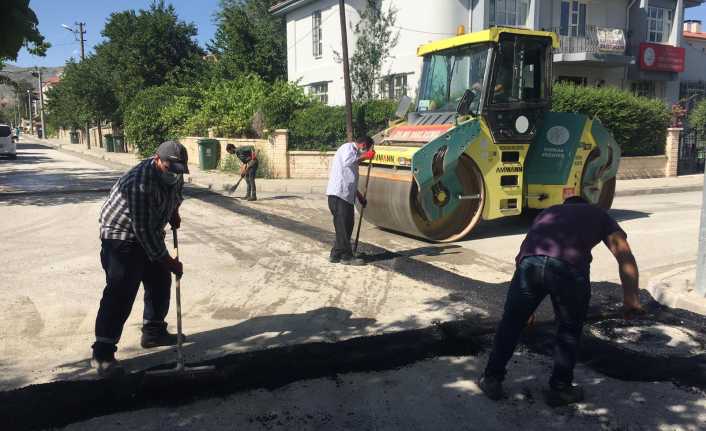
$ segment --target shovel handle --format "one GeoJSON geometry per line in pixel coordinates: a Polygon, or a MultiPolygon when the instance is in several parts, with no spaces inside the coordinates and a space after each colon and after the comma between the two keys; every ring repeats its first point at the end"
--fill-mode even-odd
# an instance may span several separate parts
{"type": "MultiPolygon", "coordinates": [[[[177,321],[177,369],[183,369],[185,361],[184,360],[182,344],[182,317],[181,306],[180,283],[180,277],[175,277],[175,297],[177,321]]],[[[176,228],[172,228],[174,249],[175,253],[175,258],[178,262],[179,260],[178,237],[176,228]]]]}

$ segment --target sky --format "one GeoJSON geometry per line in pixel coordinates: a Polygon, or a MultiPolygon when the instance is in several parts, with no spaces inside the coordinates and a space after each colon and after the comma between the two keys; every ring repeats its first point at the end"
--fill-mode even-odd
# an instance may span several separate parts
{"type": "MultiPolygon", "coordinates": [[[[76,21],[86,22],[86,54],[92,51],[92,47],[101,41],[100,33],[108,17],[113,12],[131,9],[146,9],[152,0],[30,0],[30,6],[39,18],[39,30],[52,45],[45,57],[37,57],[29,54],[24,49],[19,53],[17,61],[8,63],[24,67],[35,66],[62,66],[70,57],[79,58],[81,48],[72,33],[61,27],[62,23],[73,27],[76,21]]],[[[172,0],[167,2],[173,4],[181,20],[194,23],[198,30],[197,40],[202,47],[213,37],[215,30],[213,15],[218,9],[219,0],[172,0]]],[[[701,19],[706,25],[706,3],[698,7],[686,9],[686,19],[701,19]]]]}
{"type": "MultiPolygon", "coordinates": [[[[147,9],[152,0],[30,0],[30,7],[37,15],[39,22],[39,30],[52,45],[45,57],[32,56],[24,48],[18,55],[17,61],[7,63],[23,67],[36,66],[63,66],[68,58],[80,58],[80,45],[72,33],[60,26],[64,24],[73,27],[77,21],[86,22],[86,55],[92,52],[92,48],[102,40],[100,33],[111,13],[131,9],[147,9]]],[[[164,2],[173,5],[180,20],[196,24],[198,32],[196,39],[202,47],[213,37],[216,29],[213,16],[218,9],[219,0],[168,0],[164,2]]]]}

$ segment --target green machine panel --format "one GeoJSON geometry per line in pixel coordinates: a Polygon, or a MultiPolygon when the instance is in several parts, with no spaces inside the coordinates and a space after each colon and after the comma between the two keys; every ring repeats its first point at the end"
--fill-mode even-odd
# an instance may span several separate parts
{"type": "Polygon", "coordinates": [[[547,112],[544,118],[543,124],[529,150],[525,162],[525,177],[528,184],[562,185],[566,183],[571,170],[576,152],[580,144],[582,134],[588,117],[580,114],[547,112]]]}

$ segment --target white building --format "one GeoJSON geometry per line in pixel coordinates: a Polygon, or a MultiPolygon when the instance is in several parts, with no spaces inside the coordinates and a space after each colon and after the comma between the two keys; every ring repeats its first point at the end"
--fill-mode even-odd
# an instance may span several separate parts
{"type": "MultiPolygon", "coordinates": [[[[678,101],[680,73],[684,67],[684,51],[681,47],[684,8],[700,5],[704,0],[381,0],[383,11],[391,6],[397,10],[396,30],[400,36],[391,61],[383,69],[385,76],[379,87],[381,95],[392,98],[415,93],[421,62],[415,53],[418,46],[431,41],[454,36],[461,25],[467,31],[478,31],[495,25],[512,26],[555,31],[560,35],[561,46],[555,53],[555,79],[586,85],[609,85],[631,90],[642,95],[661,98],[670,103],[678,101]]],[[[288,77],[331,106],[344,103],[342,68],[337,55],[341,46],[338,0],[285,0],[272,7],[272,13],[286,16],[287,30],[288,77]]],[[[355,49],[356,37],[352,30],[366,4],[366,0],[346,0],[349,54],[355,49]]]]}

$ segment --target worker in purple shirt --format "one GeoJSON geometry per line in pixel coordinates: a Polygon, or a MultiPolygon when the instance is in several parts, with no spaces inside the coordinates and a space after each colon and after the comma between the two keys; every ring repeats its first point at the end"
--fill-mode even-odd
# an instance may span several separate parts
{"type": "Polygon", "coordinates": [[[506,365],[512,356],[522,331],[529,321],[534,319],[534,312],[545,297],[550,295],[558,327],[554,346],[554,365],[545,399],[550,406],[558,406],[582,401],[584,395],[581,387],[573,384],[573,371],[576,360],[579,342],[591,295],[590,276],[591,250],[601,241],[605,243],[617,260],[624,297],[624,314],[627,319],[643,312],[639,301],[638,268],[624,232],[612,217],[599,207],[590,204],[580,197],[570,197],[563,204],[547,208],[536,217],[516,257],[516,269],[509,287],[503,316],[495,335],[493,345],[486,368],[479,382],[479,387],[490,399],[497,400],[503,397],[502,382],[506,373],[506,365]]]}

